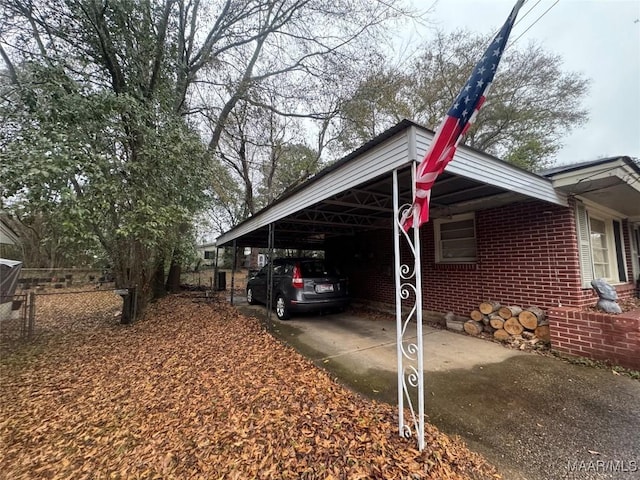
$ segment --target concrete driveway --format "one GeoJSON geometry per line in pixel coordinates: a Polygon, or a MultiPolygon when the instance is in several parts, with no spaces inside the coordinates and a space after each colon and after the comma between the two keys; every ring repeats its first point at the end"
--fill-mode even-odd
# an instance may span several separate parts
{"type": "MultiPolygon", "coordinates": [[[[511,350],[495,343],[444,330],[426,327],[424,331],[425,405],[428,421],[447,433],[461,436],[472,449],[482,454],[500,469],[504,479],[522,480],[581,479],[640,479],[640,381],[617,375],[610,370],[571,364],[555,358],[511,350]]],[[[312,360],[319,366],[333,373],[339,381],[371,398],[397,405],[395,322],[373,319],[344,315],[305,316],[282,322],[271,316],[274,333],[312,360]]],[[[247,314],[264,318],[265,308],[243,305],[240,300],[238,307],[247,314]]]]}

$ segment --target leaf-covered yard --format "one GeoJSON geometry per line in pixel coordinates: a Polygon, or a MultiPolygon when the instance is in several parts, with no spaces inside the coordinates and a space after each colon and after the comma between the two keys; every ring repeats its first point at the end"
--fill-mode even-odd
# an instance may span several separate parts
{"type": "Polygon", "coordinates": [[[0,478],[94,478],[239,478],[344,479],[369,478],[491,478],[496,472],[479,456],[468,451],[464,445],[428,426],[426,451],[421,453],[414,449],[414,442],[398,438],[394,407],[367,400],[341,386],[305,358],[261,329],[257,320],[243,316],[225,302],[197,303],[190,296],[172,296],[152,305],[143,319],[132,326],[120,326],[115,318],[79,322],[57,334],[42,335],[32,344],[0,352],[0,478]]]}

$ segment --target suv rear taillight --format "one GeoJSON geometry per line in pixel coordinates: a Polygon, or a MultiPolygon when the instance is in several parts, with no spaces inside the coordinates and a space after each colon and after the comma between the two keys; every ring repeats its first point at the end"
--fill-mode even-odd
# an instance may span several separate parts
{"type": "Polygon", "coordinates": [[[300,266],[297,262],[294,266],[292,276],[292,286],[295,288],[303,288],[304,284],[301,274],[301,271],[300,266]]]}

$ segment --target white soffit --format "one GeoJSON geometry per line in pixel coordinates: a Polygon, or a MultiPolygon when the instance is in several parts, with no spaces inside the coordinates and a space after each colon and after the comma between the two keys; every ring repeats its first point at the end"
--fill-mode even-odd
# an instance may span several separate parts
{"type": "MultiPolygon", "coordinates": [[[[623,160],[623,158],[618,158],[617,160],[580,169],[552,175],[554,187],[558,188],[578,186],[581,184],[588,190],[588,183],[597,183],[602,184],[602,180],[609,180],[611,185],[625,183],[630,187],[640,193],[640,175],[623,160]]],[[[573,188],[567,190],[580,192],[579,188],[573,188]]]]}

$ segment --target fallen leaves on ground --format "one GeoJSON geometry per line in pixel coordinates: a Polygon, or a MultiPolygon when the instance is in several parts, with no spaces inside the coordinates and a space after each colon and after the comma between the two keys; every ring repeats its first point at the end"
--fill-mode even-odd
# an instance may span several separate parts
{"type": "Polygon", "coordinates": [[[496,471],[479,456],[469,451],[458,439],[451,439],[427,424],[425,452],[417,452],[414,441],[398,438],[395,407],[368,400],[339,385],[325,372],[263,330],[255,319],[245,317],[223,302],[197,303],[187,296],[173,296],[151,305],[144,318],[132,326],[118,325],[117,319],[104,317],[93,321],[73,322],[62,333],[40,336],[35,343],[0,352],[0,478],[147,479],[279,478],[286,479],[431,478],[435,479],[492,478],[496,471]]]}

